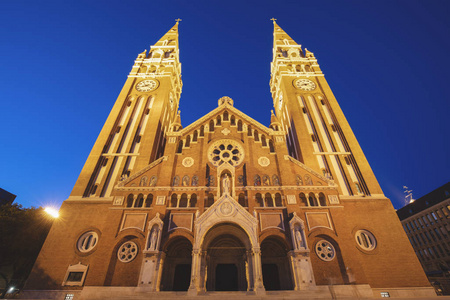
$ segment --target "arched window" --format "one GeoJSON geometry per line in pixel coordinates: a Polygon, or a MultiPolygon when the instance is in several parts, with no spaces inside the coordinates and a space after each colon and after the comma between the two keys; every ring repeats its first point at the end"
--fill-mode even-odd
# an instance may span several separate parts
{"type": "Polygon", "coordinates": [[[219,126],[221,125],[221,117],[219,114],[216,119],[216,125],[219,126]]]}
{"type": "Polygon", "coordinates": [[[171,196],[170,207],[177,207],[178,202],[177,195],[178,194],[172,194],[171,196]]]}
{"type": "Polygon", "coordinates": [[[269,140],[269,148],[271,153],[275,153],[275,151],[274,144],[272,140],[269,140]]]}
{"type": "Polygon", "coordinates": [[[189,134],[186,138],[186,139],[185,147],[187,147],[185,148],[190,147],[190,143],[191,139],[189,134]]]}
{"type": "Polygon", "coordinates": [[[223,115],[223,121],[228,121],[229,120],[228,116],[229,117],[228,113],[226,110],[223,115]]]}
{"type": "Polygon", "coordinates": [[[273,207],[274,205],[273,206],[273,201],[272,197],[270,193],[266,193],[265,196],[265,207],[273,207]]]}
{"type": "Polygon", "coordinates": [[[268,175],[264,175],[262,178],[262,184],[265,186],[270,186],[270,177],[268,175]]]}
{"type": "Polygon", "coordinates": [[[308,198],[309,202],[309,206],[318,206],[318,203],[316,198],[314,194],[313,193],[309,193],[309,197],[308,198]]]}
{"type": "Polygon", "coordinates": [[[320,206],[326,206],[326,199],[324,194],[323,193],[319,193],[319,202],[320,206]]]}
{"type": "Polygon", "coordinates": [[[187,206],[188,202],[187,195],[186,193],[183,193],[180,199],[179,206],[180,207],[187,207],[188,205],[187,206]]]}
{"type": "Polygon", "coordinates": [[[275,206],[278,207],[282,207],[283,205],[282,198],[280,193],[276,193],[275,196],[275,206]]]}
{"type": "Polygon", "coordinates": [[[197,196],[195,193],[191,195],[190,202],[190,207],[196,207],[197,205],[197,196]]]}
{"type": "Polygon", "coordinates": [[[198,138],[198,131],[196,131],[198,130],[194,131],[193,138],[193,142],[197,142],[198,138]]]}
{"type": "Polygon", "coordinates": [[[209,123],[209,130],[210,132],[214,132],[214,122],[212,119],[209,123]]]}
{"type": "Polygon", "coordinates": [[[255,141],[259,141],[259,135],[257,130],[254,130],[253,135],[254,133],[254,139],[255,141]]]}
{"type": "Polygon", "coordinates": [[[184,141],[180,140],[177,148],[177,152],[175,153],[182,153],[183,143],[183,142],[184,141]]]}
{"type": "Polygon", "coordinates": [[[233,115],[232,115],[230,120],[230,124],[231,126],[235,126],[236,124],[235,120],[235,116],[233,115]]]}
{"type": "Polygon", "coordinates": [[[127,198],[126,206],[128,207],[132,207],[133,205],[133,194],[129,194],[127,198]]]}
{"type": "Polygon", "coordinates": [[[238,120],[237,126],[239,127],[237,129],[239,132],[243,131],[243,127],[242,122],[241,120],[238,120]]]}
{"type": "Polygon", "coordinates": [[[135,207],[141,207],[143,206],[144,198],[143,194],[139,194],[135,202],[134,208],[135,207]]]}
{"type": "Polygon", "coordinates": [[[247,205],[248,207],[247,202],[245,198],[245,195],[242,193],[239,194],[238,203],[243,207],[247,207],[247,205]]]}
{"type": "Polygon", "coordinates": [[[300,193],[299,195],[300,201],[301,199],[301,204],[304,206],[308,206],[308,202],[304,193],[300,193]]]}
{"type": "Polygon", "coordinates": [[[147,198],[145,202],[145,207],[151,207],[151,206],[153,202],[153,196],[152,194],[148,194],[147,198]]]}
{"type": "Polygon", "coordinates": [[[256,202],[259,206],[260,207],[264,207],[264,202],[262,198],[262,195],[259,193],[258,192],[255,196],[256,202]]]}
{"type": "Polygon", "coordinates": [[[261,186],[261,179],[259,175],[255,175],[254,178],[254,186],[261,186]]]}
{"type": "Polygon", "coordinates": [[[261,137],[262,146],[265,147],[267,146],[266,138],[263,134],[261,137]]]}
{"type": "Polygon", "coordinates": [[[203,137],[204,135],[204,126],[203,124],[200,128],[200,136],[203,137]]]}
{"type": "Polygon", "coordinates": [[[247,129],[248,129],[247,132],[247,134],[248,136],[252,136],[252,130],[250,124],[247,129]]]}

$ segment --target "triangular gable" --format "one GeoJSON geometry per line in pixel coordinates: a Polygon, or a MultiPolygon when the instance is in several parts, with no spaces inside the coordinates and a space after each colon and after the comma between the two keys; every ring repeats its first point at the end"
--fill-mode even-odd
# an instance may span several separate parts
{"type": "MultiPolygon", "coordinates": [[[[228,110],[230,114],[233,114],[251,125],[259,131],[263,132],[268,135],[273,134],[273,130],[260,123],[239,110],[233,106],[227,103],[226,103],[219,106],[210,112],[189,125],[176,133],[181,136],[188,134],[190,131],[194,130],[203,124],[206,124],[217,115],[223,111],[228,110]]],[[[277,134],[285,134],[281,131],[277,131],[277,134]]]]}
{"type": "Polygon", "coordinates": [[[247,234],[253,247],[258,244],[257,237],[257,230],[258,220],[238,203],[233,197],[227,193],[223,195],[199,217],[195,221],[195,232],[194,249],[198,249],[202,245],[205,234],[215,225],[222,223],[229,223],[236,224],[244,230],[247,234]]]}

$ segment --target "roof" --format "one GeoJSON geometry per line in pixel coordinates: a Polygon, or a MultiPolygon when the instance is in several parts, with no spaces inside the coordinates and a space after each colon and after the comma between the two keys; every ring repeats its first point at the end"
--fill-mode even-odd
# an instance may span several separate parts
{"type": "Polygon", "coordinates": [[[402,220],[414,215],[429,208],[446,200],[450,198],[450,182],[447,183],[422,197],[407,205],[402,208],[397,210],[398,217],[402,220]]]}

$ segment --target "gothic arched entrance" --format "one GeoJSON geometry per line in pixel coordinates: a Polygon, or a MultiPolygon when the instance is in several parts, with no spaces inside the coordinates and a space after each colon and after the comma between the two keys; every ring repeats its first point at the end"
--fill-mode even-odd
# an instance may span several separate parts
{"type": "Polygon", "coordinates": [[[164,263],[160,289],[163,291],[187,291],[189,287],[191,274],[192,252],[192,244],[187,238],[180,237],[169,242],[166,248],[166,254],[164,263]]]}
{"type": "Polygon", "coordinates": [[[247,254],[250,249],[250,244],[248,236],[241,228],[236,225],[230,224],[221,224],[214,227],[207,233],[202,247],[203,257],[203,262],[206,285],[206,290],[211,291],[247,291],[249,276],[249,266],[247,254]]]}
{"type": "Polygon", "coordinates": [[[266,290],[288,290],[293,289],[292,282],[290,274],[291,274],[288,257],[287,256],[288,251],[285,244],[276,238],[268,237],[261,244],[261,260],[264,286],[266,290]]]}

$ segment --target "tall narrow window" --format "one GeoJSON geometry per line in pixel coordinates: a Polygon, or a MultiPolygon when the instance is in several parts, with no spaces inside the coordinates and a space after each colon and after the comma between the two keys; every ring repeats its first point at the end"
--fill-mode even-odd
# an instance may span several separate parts
{"type": "Polygon", "coordinates": [[[243,125],[241,120],[238,120],[238,127],[237,129],[239,132],[243,131],[243,125]]]}
{"type": "Polygon", "coordinates": [[[209,130],[210,132],[214,132],[214,122],[212,119],[209,124],[209,130]]]}
{"type": "Polygon", "coordinates": [[[193,142],[197,142],[198,138],[198,131],[196,131],[198,130],[194,131],[193,138],[192,142],[193,140],[193,142]]]}
{"type": "Polygon", "coordinates": [[[182,153],[183,143],[183,142],[184,141],[180,140],[177,148],[177,152],[175,153],[182,153]]]}

